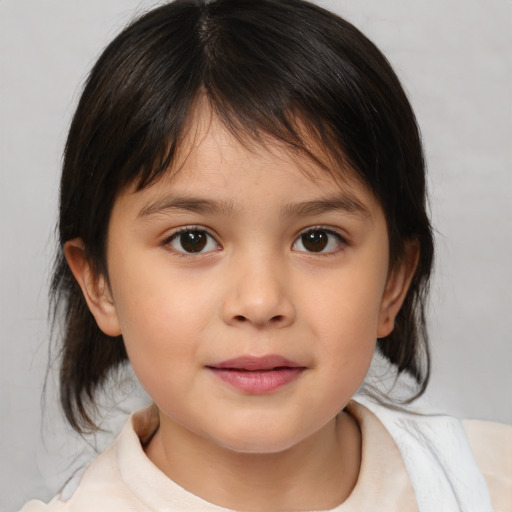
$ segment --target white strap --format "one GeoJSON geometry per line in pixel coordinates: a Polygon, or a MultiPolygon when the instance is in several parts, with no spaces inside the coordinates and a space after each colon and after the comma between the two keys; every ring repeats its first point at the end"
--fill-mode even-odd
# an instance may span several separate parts
{"type": "Polygon", "coordinates": [[[378,417],[392,436],[401,454],[417,499],[419,512],[494,512],[486,483],[476,464],[462,424],[458,419],[443,415],[435,416],[423,416],[410,413],[397,412],[372,403],[365,403],[378,417]]]}

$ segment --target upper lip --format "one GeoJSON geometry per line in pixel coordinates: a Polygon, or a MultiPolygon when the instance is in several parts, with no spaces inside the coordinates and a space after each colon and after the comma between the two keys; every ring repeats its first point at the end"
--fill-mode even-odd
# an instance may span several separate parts
{"type": "Polygon", "coordinates": [[[261,371],[270,370],[278,368],[302,368],[305,366],[278,355],[270,354],[272,355],[258,356],[243,356],[223,361],[213,364],[207,366],[214,369],[227,369],[253,371],[261,371]]]}

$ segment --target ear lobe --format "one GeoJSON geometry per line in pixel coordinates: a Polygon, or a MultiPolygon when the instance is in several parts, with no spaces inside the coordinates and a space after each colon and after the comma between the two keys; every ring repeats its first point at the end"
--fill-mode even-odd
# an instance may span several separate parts
{"type": "Polygon", "coordinates": [[[377,333],[377,338],[382,338],[387,336],[393,331],[395,319],[405,299],[418,264],[419,259],[420,249],[418,240],[406,242],[405,253],[403,258],[389,275],[383,296],[380,309],[377,333]]]}
{"type": "Polygon", "coordinates": [[[120,324],[115,305],[109,286],[105,277],[94,272],[85,254],[85,245],[80,237],[64,243],[64,253],[68,264],[81,289],[90,311],[94,316],[99,328],[106,334],[113,337],[117,336],[121,334],[120,324]]]}

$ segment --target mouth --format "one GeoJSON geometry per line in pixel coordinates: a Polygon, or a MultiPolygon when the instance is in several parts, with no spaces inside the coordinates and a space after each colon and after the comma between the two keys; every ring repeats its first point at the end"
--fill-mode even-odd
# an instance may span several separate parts
{"type": "Polygon", "coordinates": [[[248,394],[268,394],[296,380],[307,367],[278,355],[268,355],[262,357],[244,356],[205,366],[206,368],[228,385],[248,394]]]}

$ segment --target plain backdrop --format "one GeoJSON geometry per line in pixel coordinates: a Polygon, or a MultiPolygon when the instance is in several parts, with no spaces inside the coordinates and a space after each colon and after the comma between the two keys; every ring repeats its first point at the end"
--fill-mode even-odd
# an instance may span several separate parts
{"type": "MultiPolygon", "coordinates": [[[[318,3],[341,14],[363,30],[388,56],[409,94],[423,132],[428,165],[432,215],[437,237],[437,258],[430,312],[430,325],[434,368],[427,399],[455,415],[512,423],[512,90],[512,2],[508,0],[331,0],[318,3]]],[[[142,12],[157,2],[129,0],[0,0],[0,318],[1,347],[0,370],[0,511],[17,510],[30,496],[49,500],[74,468],[111,440],[108,433],[85,443],[69,432],[58,411],[53,372],[49,376],[44,408],[41,399],[48,360],[47,288],[53,250],[60,162],[67,129],[85,76],[101,50],[136,13],[142,12]]],[[[146,398],[131,386],[122,408],[138,407],[146,398]]],[[[125,414],[112,414],[108,427],[115,431],[124,420],[125,414]]]]}

